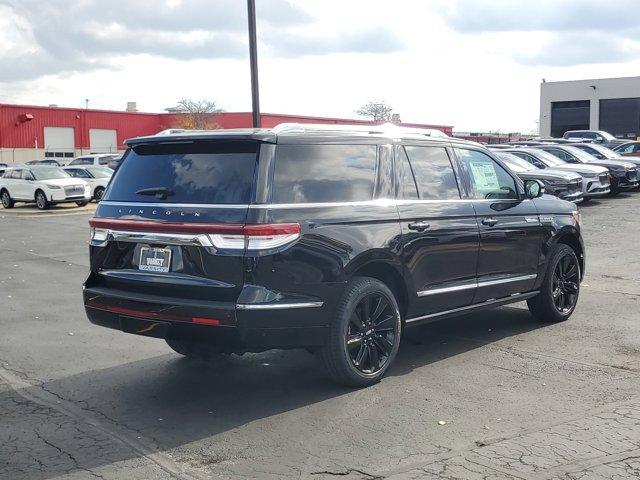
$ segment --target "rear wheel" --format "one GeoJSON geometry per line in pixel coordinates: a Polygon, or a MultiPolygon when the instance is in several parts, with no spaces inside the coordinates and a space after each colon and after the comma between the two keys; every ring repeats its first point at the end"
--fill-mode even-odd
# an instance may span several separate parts
{"type": "Polygon", "coordinates": [[[80,201],[76,202],[76,203],[78,207],[83,207],[87,205],[88,205],[89,202],[87,201],[80,201]]]}
{"type": "Polygon", "coordinates": [[[557,244],[550,255],[550,261],[538,295],[527,301],[530,312],[539,320],[549,322],[558,322],[567,320],[573,312],[578,301],[580,286],[580,266],[576,254],[572,248],[564,244],[557,244]]]}
{"type": "Polygon", "coordinates": [[[363,387],[372,385],[380,381],[395,358],[399,347],[401,331],[401,319],[396,299],[388,287],[377,279],[360,277],[349,283],[338,305],[335,317],[331,325],[327,343],[317,352],[329,376],[336,382],[353,387],[363,387]]]}
{"type": "Polygon", "coordinates": [[[10,196],[7,190],[3,190],[0,196],[2,203],[3,207],[8,209],[9,208],[13,208],[15,203],[13,199],[10,196]]]}
{"type": "Polygon", "coordinates": [[[35,197],[36,203],[37,208],[41,210],[45,210],[49,208],[50,204],[46,196],[43,191],[39,190],[36,193],[35,197]]]}
{"type": "Polygon", "coordinates": [[[178,353],[190,359],[205,361],[209,361],[222,358],[226,355],[225,354],[218,352],[206,344],[182,340],[166,339],[168,346],[178,353]]]}

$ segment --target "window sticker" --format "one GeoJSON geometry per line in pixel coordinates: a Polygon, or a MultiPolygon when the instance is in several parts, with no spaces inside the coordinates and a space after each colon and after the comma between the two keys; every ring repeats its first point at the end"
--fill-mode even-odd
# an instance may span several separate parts
{"type": "Polygon", "coordinates": [[[500,191],[500,186],[495,169],[491,163],[481,162],[473,162],[472,160],[469,164],[475,189],[482,192],[495,191],[500,191]]]}

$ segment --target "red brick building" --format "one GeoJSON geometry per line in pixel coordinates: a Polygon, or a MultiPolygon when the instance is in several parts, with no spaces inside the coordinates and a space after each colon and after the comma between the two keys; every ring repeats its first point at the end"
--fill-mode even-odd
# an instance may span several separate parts
{"type": "MultiPolygon", "coordinates": [[[[69,158],[88,153],[105,153],[125,150],[124,141],[132,137],[154,134],[162,130],[180,126],[180,114],[172,113],[144,113],[133,111],[115,111],[47,106],[0,104],[0,162],[9,163],[45,158],[69,158]]],[[[261,117],[262,127],[272,127],[284,122],[365,125],[371,125],[375,122],[364,120],[263,113],[261,117]]],[[[219,128],[242,128],[251,126],[251,112],[223,112],[214,116],[213,120],[219,128]]],[[[451,136],[453,126],[401,123],[402,126],[439,129],[451,136]]]]}

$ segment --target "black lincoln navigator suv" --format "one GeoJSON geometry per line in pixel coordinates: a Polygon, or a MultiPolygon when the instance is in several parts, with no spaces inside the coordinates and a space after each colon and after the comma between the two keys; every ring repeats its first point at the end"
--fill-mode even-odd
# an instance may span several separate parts
{"type": "Polygon", "coordinates": [[[364,387],[380,380],[396,357],[403,328],[472,311],[526,300],[534,317],[551,322],[566,320],[576,308],[585,261],[579,215],[574,204],[546,195],[537,180],[521,181],[491,152],[477,144],[405,129],[283,125],[273,129],[221,130],[129,139],[128,149],[91,221],[90,272],[84,287],[84,303],[90,322],[134,334],[163,338],[174,351],[189,357],[207,357],[214,354],[256,352],[274,348],[306,348],[317,354],[331,377],[344,384],[364,387]]]}

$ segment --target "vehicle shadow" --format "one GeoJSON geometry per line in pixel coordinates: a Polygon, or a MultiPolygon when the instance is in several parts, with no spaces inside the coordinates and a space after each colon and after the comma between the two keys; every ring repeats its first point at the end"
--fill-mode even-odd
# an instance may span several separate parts
{"type": "MultiPolygon", "coordinates": [[[[305,351],[274,351],[240,357],[233,356],[219,364],[190,361],[175,354],[168,354],[97,371],[91,371],[45,383],[43,387],[57,396],[71,401],[90,417],[95,417],[134,438],[153,439],[152,451],[161,452],[230,431],[245,424],[318,403],[331,398],[362,394],[334,384],[325,378],[314,357],[305,351]]],[[[417,368],[431,367],[437,369],[437,362],[506,338],[528,332],[545,326],[534,320],[525,308],[505,307],[446,320],[406,330],[398,356],[387,377],[399,377],[411,374],[417,368]]],[[[87,470],[143,456],[130,448],[102,448],[99,455],[75,453],[72,467],[61,462],[38,469],[29,469],[10,458],[5,462],[6,478],[42,480],[75,470],[87,470]]],[[[39,387],[31,387],[21,392],[25,397],[37,396],[39,387]]],[[[385,382],[397,382],[397,378],[388,378],[372,389],[386,388],[385,382]]],[[[3,397],[14,394],[4,391],[0,396],[0,406],[5,404],[3,397]]],[[[0,445],[7,440],[0,428],[0,445]]],[[[222,441],[214,438],[211,443],[222,441]]]]}

